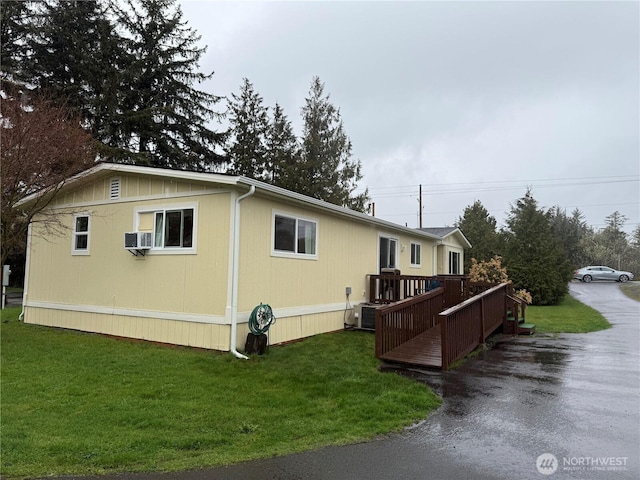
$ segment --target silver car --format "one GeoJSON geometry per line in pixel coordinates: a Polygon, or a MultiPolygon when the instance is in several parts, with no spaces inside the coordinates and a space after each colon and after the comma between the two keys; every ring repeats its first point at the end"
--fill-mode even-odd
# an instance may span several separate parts
{"type": "Polygon", "coordinates": [[[634,278],[634,275],[630,272],[616,270],[606,266],[587,266],[574,272],[573,278],[589,283],[593,280],[605,280],[618,281],[624,283],[634,278]]]}

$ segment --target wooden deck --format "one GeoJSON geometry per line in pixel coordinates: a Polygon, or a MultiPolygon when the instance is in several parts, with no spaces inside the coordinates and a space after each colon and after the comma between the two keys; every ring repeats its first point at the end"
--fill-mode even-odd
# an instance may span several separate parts
{"type": "Polygon", "coordinates": [[[381,356],[380,358],[386,361],[403,363],[434,368],[442,368],[441,337],[441,327],[437,325],[388,352],[381,356]]]}
{"type": "Polygon", "coordinates": [[[370,290],[381,289],[386,292],[375,309],[375,356],[381,360],[445,370],[486,341],[487,337],[501,327],[506,334],[532,333],[534,325],[520,325],[524,320],[524,302],[514,296],[513,285],[509,283],[493,284],[480,284],[469,282],[464,278],[440,278],[437,288],[421,290],[427,280],[432,281],[426,277],[380,275],[371,277],[370,290]],[[394,294],[387,299],[387,292],[394,294]],[[400,291],[400,300],[395,293],[400,291]],[[383,290],[391,284],[391,289],[383,290]]]}

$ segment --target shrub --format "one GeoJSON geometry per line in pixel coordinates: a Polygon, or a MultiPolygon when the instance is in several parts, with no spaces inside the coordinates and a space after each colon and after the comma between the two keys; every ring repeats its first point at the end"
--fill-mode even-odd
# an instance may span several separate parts
{"type": "MultiPolygon", "coordinates": [[[[469,274],[469,279],[471,282],[494,283],[505,283],[510,282],[506,268],[501,265],[501,256],[494,256],[491,260],[487,261],[479,262],[474,258],[471,259],[471,266],[469,274]]],[[[515,296],[530,304],[532,303],[532,295],[525,289],[521,289],[515,292],[515,296]]]]}

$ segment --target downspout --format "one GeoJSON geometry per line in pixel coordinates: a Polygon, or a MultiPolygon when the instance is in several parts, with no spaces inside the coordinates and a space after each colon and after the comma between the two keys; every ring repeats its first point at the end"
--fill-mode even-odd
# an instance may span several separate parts
{"type": "Polygon", "coordinates": [[[249,358],[236,350],[237,327],[238,305],[239,266],[239,255],[240,243],[239,239],[240,229],[240,202],[255,193],[255,186],[252,185],[247,193],[239,197],[235,201],[234,217],[233,252],[232,287],[231,304],[231,327],[230,350],[232,354],[238,358],[245,359],[249,358]]]}
{"type": "Polygon", "coordinates": [[[27,240],[25,262],[25,275],[23,288],[22,309],[20,314],[18,318],[20,321],[24,321],[25,307],[27,299],[29,280],[30,260],[30,256],[32,233],[32,223],[30,222],[27,228],[27,240]]]}

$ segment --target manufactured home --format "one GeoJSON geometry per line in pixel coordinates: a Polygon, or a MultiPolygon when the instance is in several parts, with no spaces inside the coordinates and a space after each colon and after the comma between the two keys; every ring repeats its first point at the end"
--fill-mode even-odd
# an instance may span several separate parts
{"type": "MultiPolygon", "coordinates": [[[[23,318],[25,322],[97,333],[239,353],[248,331],[248,317],[256,305],[269,303],[277,320],[269,331],[269,342],[275,344],[344,328],[352,317],[353,306],[370,299],[368,276],[392,269],[403,274],[426,276],[461,272],[464,248],[470,246],[459,230],[432,233],[402,226],[254,180],[236,176],[102,163],[69,179],[40,217],[52,215],[67,228],[58,236],[49,236],[37,217],[29,228],[23,318]]],[[[22,202],[27,203],[37,199],[36,193],[22,202]]]]}

